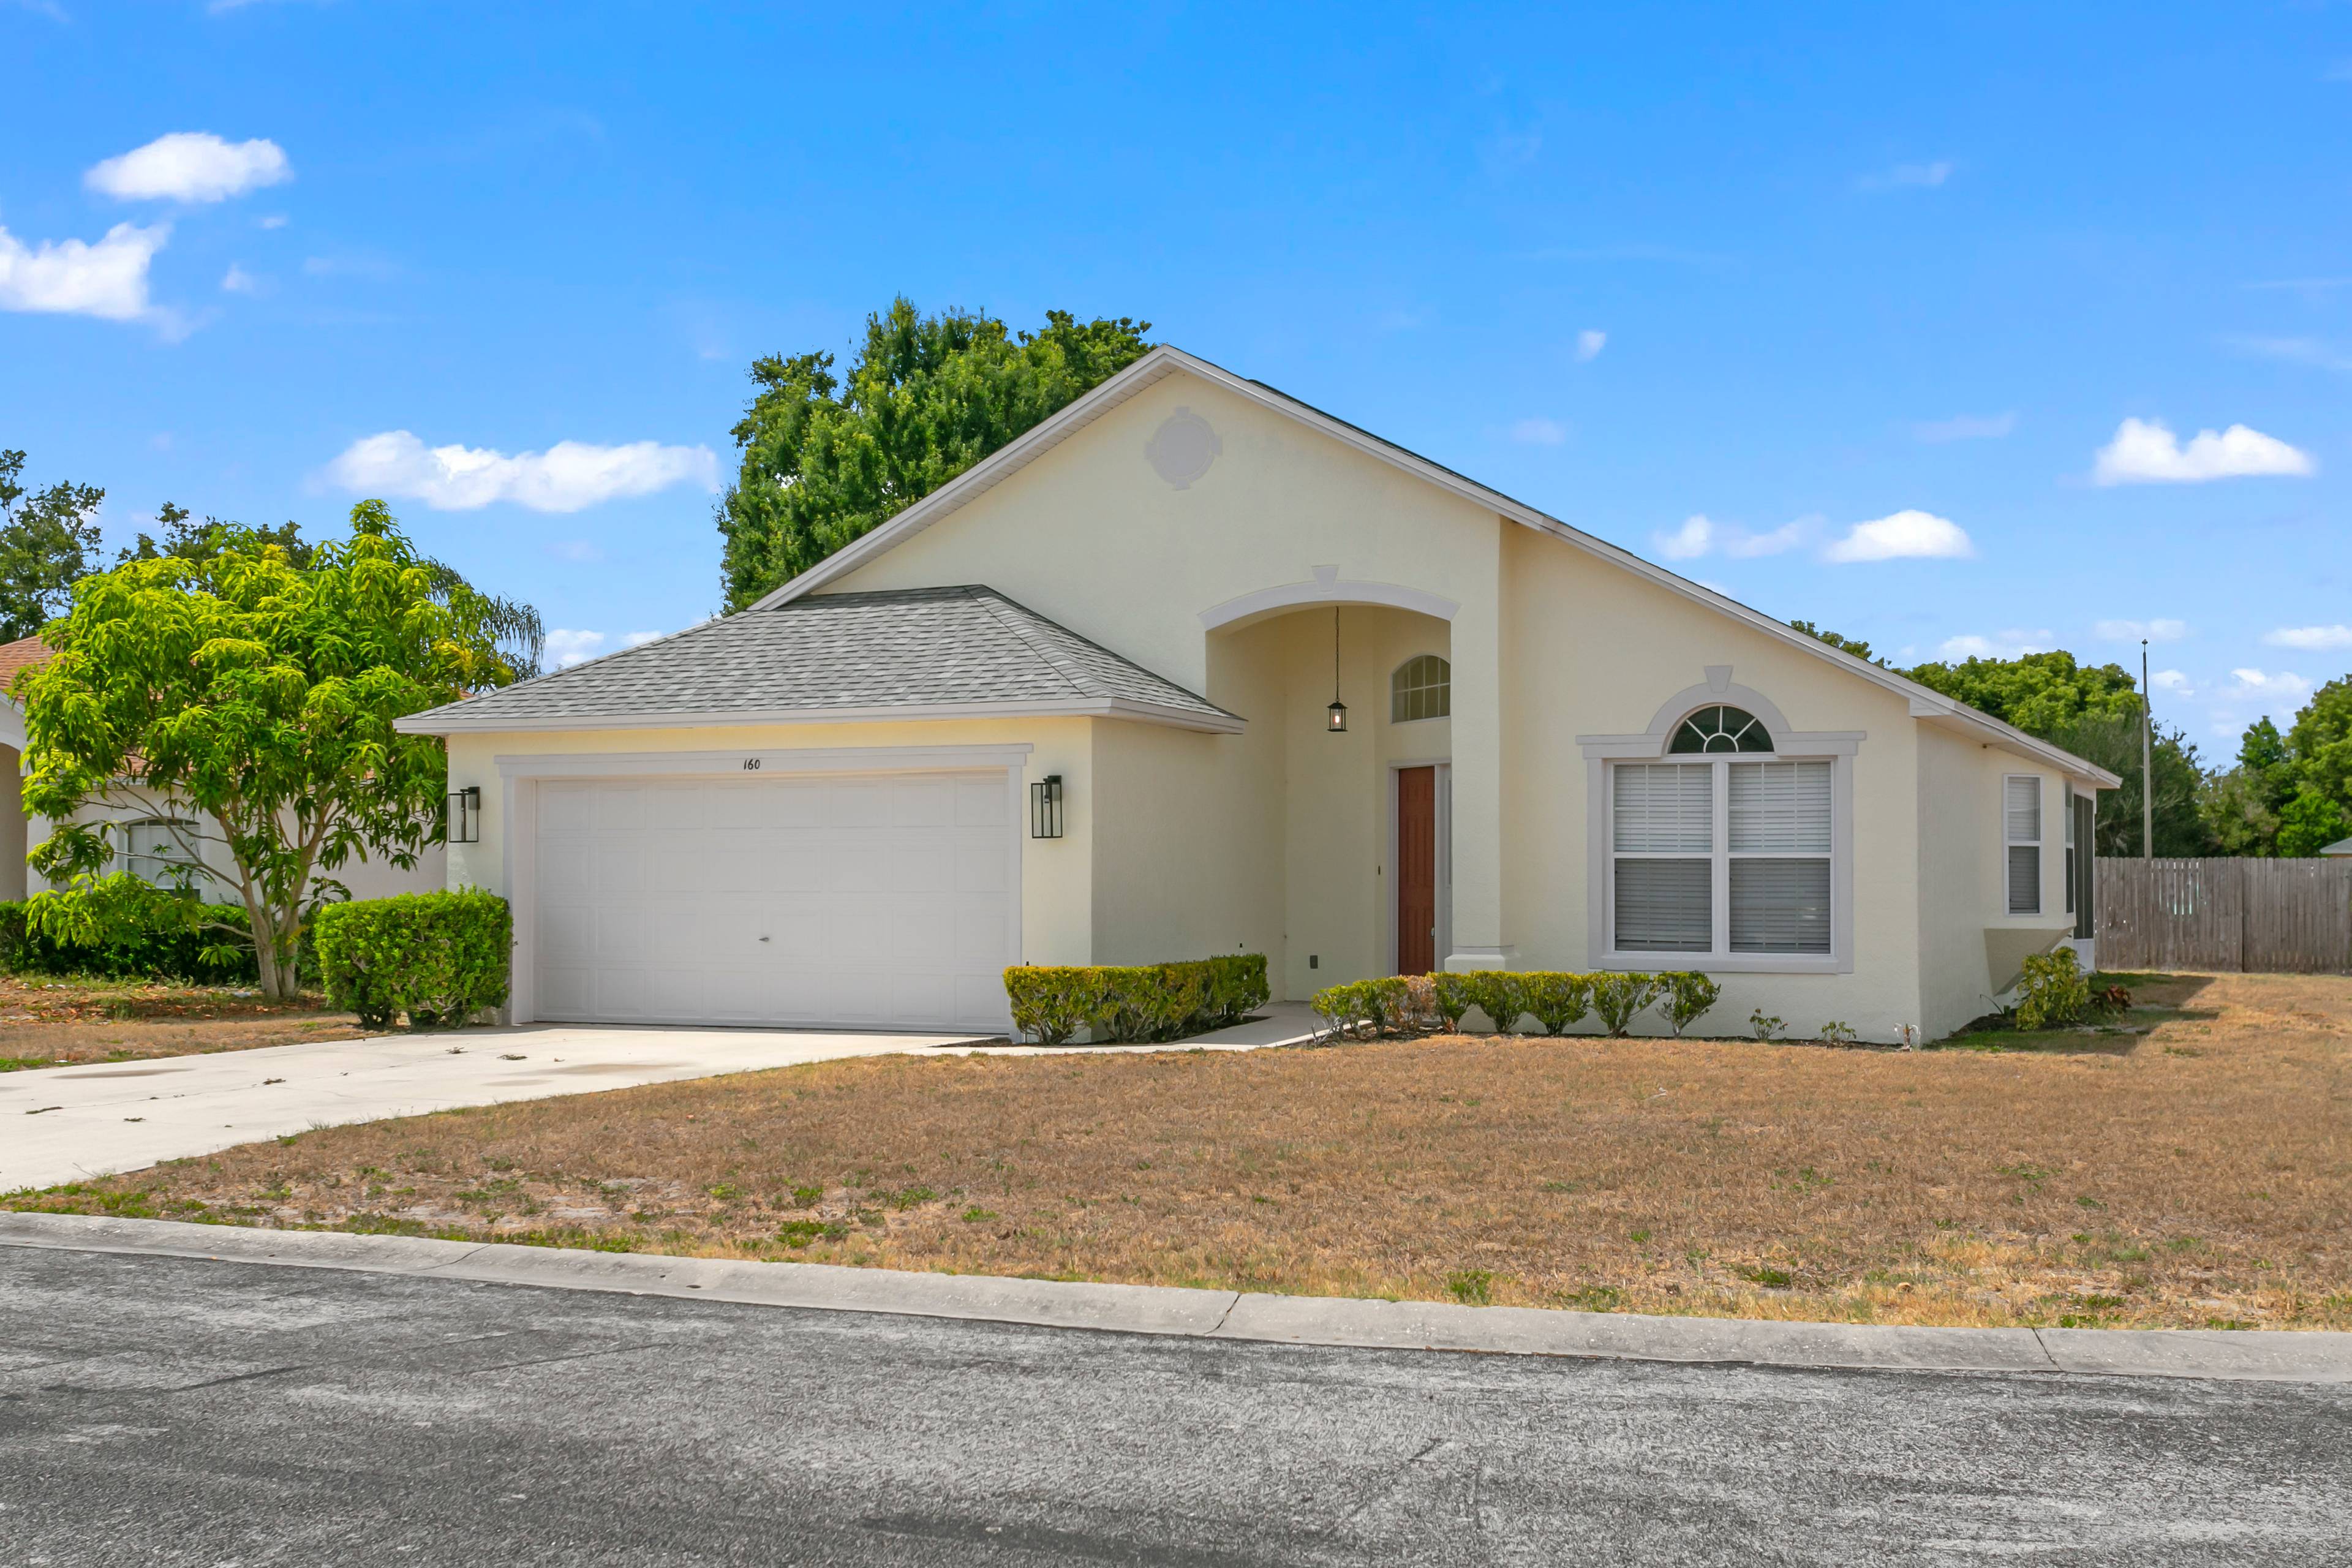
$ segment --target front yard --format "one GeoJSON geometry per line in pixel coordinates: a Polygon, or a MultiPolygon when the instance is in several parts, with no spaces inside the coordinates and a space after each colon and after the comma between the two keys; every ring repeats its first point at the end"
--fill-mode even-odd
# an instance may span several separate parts
{"type": "Polygon", "coordinates": [[[358,1037],[362,1033],[349,1014],[327,1012],[323,997],[314,995],[286,1005],[268,1002],[250,986],[203,986],[162,981],[0,974],[0,1071],[238,1049],[358,1037]]]}
{"type": "Polygon", "coordinates": [[[869,1058],[322,1131],[8,1203],[15,1206],[991,1273],[1649,1311],[1933,1323],[2352,1328],[2352,979],[2231,975],[2143,987],[2143,1000],[2174,1005],[2147,1033],[1976,1039],[1978,1048],[1894,1053],[1734,1042],[1446,1038],[1260,1052],[869,1058]]]}

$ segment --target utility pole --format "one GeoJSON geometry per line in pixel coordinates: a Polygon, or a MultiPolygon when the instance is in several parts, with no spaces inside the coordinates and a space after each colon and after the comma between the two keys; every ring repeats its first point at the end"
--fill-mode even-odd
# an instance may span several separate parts
{"type": "Polygon", "coordinates": [[[2142,680],[2143,713],[2143,771],[2142,783],[2143,803],[2143,860],[2152,858],[2152,703],[2149,685],[2147,639],[2142,638],[2143,662],[2142,680]]]}

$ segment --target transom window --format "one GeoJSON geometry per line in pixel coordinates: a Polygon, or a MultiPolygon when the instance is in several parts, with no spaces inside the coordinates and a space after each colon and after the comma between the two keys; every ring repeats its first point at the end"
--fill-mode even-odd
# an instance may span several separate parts
{"type": "Polygon", "coordinates": [[[1394,671],[1391,678],[1391,722],[1400,722],[1450,717],[1450,667],[1446,658],[1432,654],[1423,654],[1409,659],[1394,671]]]}
{"type": "Polygon", "coordinates": [[[1677,728],[1667,749],[1673,754],[1723,752],[1771,752],[1774,749],[1770,733],[1760,721],[1741,709],[1717,704],[1696,710],[1677,728]]]}
{"type": "MultiPolygon", "coordinates": [[[[1828,760],[1749,762],[1616,763],[1611,766],[1612,947],[1622,953],[1829,955],[1832,942],[1832,763],[1828,760]]],[[[1751,717],[1736,709],[1707,709],[1683,726],[1722,714],[1687,747],[1678,731],[1674,752],[1770,750],[1770,738],[1751,717]]]]}

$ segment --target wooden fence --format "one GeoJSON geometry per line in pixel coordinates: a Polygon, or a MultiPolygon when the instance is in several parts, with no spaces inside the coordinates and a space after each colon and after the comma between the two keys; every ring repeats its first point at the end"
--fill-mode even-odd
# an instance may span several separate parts
{"type": "Polygon", "coordinates": [[[2095,861],[2095,905],[2098,963],[2105,969],[2352,973],[2352,858],[2287,859],[2223,858],[2101,858],[2095,861]]]}

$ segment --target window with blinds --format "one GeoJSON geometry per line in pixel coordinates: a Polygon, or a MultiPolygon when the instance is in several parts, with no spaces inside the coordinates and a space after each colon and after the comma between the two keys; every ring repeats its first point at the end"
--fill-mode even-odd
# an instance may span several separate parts
{"type": "Polygon", "coordinates": [[[2077,907],[2076,881],[2077,868],[2075,849],[2077,845],[2075,796],[2070,781],[2062,787],[2062,816],[2064,826],[2064,912],[2074,914],[2077,907]]]}
{"type": "Polygon", "coordinates": [[[1611,769],[1612,948],[1616,952],[1828,955],[1832,952],[1832,766],[1831,761],[1726,761],[1658,763],[1621,763],[1611,769]]]}
{"type": "Polygon", "coordinates": [[[2010,915],[2037,915],[2041,910],[2042,780],[2037,775],[2009,775],[2004,778],[2003,811],[2007,871],[2006,909],[2010,915]]]}
{"type": "Polygon", "coordinates": [[[1729,947],[1735,952],[1825,954],[1831,951],[1832,764],[1825,761],[1728,763],[1730,830],[1728,878],[1729,947]]]}
{"type": "Polygon", "coordinates": [[[1614,938],[1619,951],[1705,952],[1712,949],[1715,827],[1715,764],[1627,764],[1613,769],[1612,839],[1614,855],[1614,938]]]}

